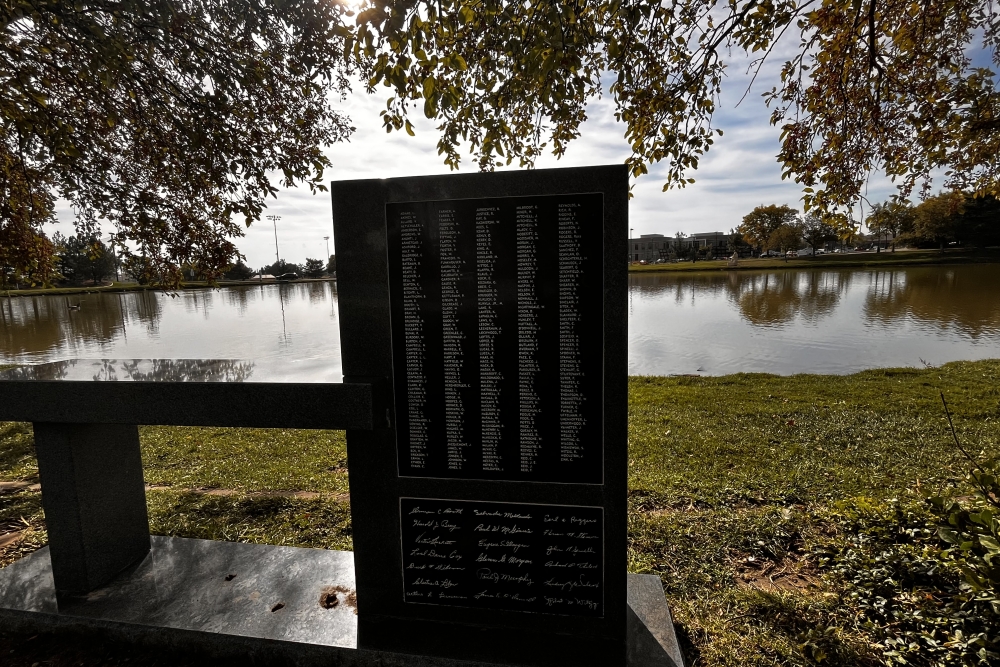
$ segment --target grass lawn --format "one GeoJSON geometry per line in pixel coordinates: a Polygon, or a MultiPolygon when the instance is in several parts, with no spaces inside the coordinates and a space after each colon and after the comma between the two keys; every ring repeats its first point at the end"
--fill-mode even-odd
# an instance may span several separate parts
{"type": "MultiPolygon", "coordinates": [[[[946,569],[923,570],[922,550],[937,539],[927,524],[937,519],[923,499],[924,492],[967,493],[961,481],[970,466],[951,442],[938,391],[946,392],[960,439],[978,453],[1000,450],[1000,360],[952,363],[939,368],[879,370],[844,376],[632,377],[629,384],[630,512],[630,570],[657,573],[663,581],[690,665],[877,665],[894,656],[911,664],[975,664],[954,628],[970,636],[987,620],[977,606],[960,620],[942,623],[940,609],[957,586],[957,574],[946,569]]],[[[350,549],[351,540],[345,445],[341,432],[147,427],[141,433],[151,524],[154,533],[277,544],[350,549]]],[[[43,664],[123,664],[128,649],[104,646],[87,654],[76,641],[48,638],[44,641],[0,633],[0,654],[43,664]]],[[[36,548],[46,541],[39,494],[27,488],[0,496],[0,533],[22,529],[21,541],[0,550],[0,566],[36,548]]],[[[29,424],[0,424],[0,481],[37,482],[29,424]]],[[[188,664],[181,658],[160,664],[188,664]]]]}
{"type": "Polygon", "coordinates": [[[665,272],[753,270],[791,268],[824,268],[828,269],[891,266],[903,266],[984,262],[1000,262],[1000,250],[991,248],[974,250],[947,250],[943,253],[937,250],[898,250],[894,253],[885,251],[879,253],[871,252],[829,253],[812,257],[801,257],[787,260],[777,257],[752,258],[740,259],[737,267],[729,267],[727,259],[694,262],[686,261],[674,263],[640,265],[629,264],[629,273],[665,272]]]}

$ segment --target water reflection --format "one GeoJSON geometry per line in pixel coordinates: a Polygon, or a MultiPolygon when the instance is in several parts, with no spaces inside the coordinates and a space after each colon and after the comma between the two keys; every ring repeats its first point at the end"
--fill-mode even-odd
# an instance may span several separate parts
{"type": "Polygon", "coordinates": [[[632,293],[647,297],[671,299],[676,305],[700,297],[713,297],[724,294],[747,321],[759,326],[778,326],[789,323],[798,318],[813,322],[832,312],[850,286],[854,271],[800,271],[779,270],[762,272],[735,271],[683,275],[679,274],[641,275],[630,275],[630,289],[632,293]]]}
{"type": "Polygon", "coordinates": [[[719,374],[742,371],[847,373],[866,368],[1000,356],[1000,265],[898,268],[885,270],[788,270],[691,273],[634,274],[630,276],[629,365],[630,373],[698,373],[719,374]]]}
{"type": "MultiPolygon", "coordinates": [[[[980,265],[869,270],[787,270],[631,275],[629,281],[629,372],[642,374],[762,372],[787,373],[808,372],[845,373],[871,367],[906,366],[1000,356],[1000,265],[980,265]]],[[[175,298],[152,292],[0,299],[0,363],[38,364],[63,359],[192,359],[253,360],[253,371],[235,365],[215,376],[252,381],[279,378],[289,381],[337,382],[342,380],[336,286],[328,281],[180,292],[175,298]]],[[[104,372],[119,378],[154,373],[184,381],[200,372],[177,360],[172,367],[123,369],[123,361],[104,372]]]]}
{"type": "Polygon", "coordinates": [[[0,304],[0,356],[12,358],[61,347],[74,349],[82,340],[105,346],[126,333],[127,328],[139,326],[145,335],[155,337],[158,333],[161,308],[156,292],[138,292],[126,294],[86,294],[67,296],[45,296],[5,299],[0,304]]]}
{"type": "Polygon", "coordinates": [[[914,319],[943,328],[952,328],[974,339],[995,335],[1000,321],[1000,294],[998,290],[996,266],[978,265],[969,267],[919,268],[872,272],[872,284],[865,301],[864,314],[867,319],[885,326],[893,326],[908,318],[914,319]]]}
{"type": "Polygon", "coordinates": [[[65,380],[168,382],[242,382],[250,380],[254,372],[254,363],[240,360],[151,359],[118,360],[110,359],[96,360],[70,360],[27,366],[22,366],[0,371],[0,379],[6,380],[39,381],[65,380]]]}
{"type": "MultiPolygon", "coordinates": [[[[290,381],[338,382],[342,379],[335,284],[328,282],[300,283],[259,285],[217,290],[185,290],[172,296],[157,292],[108,293],[20,298],[0,298],[0,363],[38,364],[61,359],[253,359],[254,379],[280,377],[290,381]]],[[[175,366],[171,372],[176,373],[179,381],[195,371],[175,366]]],[[[231,377],[238,380],[240,372],[230,368],[231,377]]],[[[120,375],[123,371],[118,366],[113,370],[120,375]]],[[[167,373],[166,367],[155,372],[167,373]]]]}
{"type": "Polygon", "coordinates": [[[747,321],[759,326],[780,326],[791,322],[799,317],[809,322],[815,322],[833,311],[849,286],[851,277],[849,272],[798,272],[780,271],[758,275],[738,276],[737,271],[729,282],[732,287],[731,296],[738,306],[740,312],[747,321]]]}

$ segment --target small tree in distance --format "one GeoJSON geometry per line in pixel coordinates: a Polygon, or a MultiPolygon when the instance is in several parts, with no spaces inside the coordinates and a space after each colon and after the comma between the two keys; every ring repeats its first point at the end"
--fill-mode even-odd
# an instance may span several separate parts
{"type": "Polygon", "coordinates": [[[787,223],[781,225],[771,233],[766,244],[767,249],[772,250],[779,250],[787,263],[787,252],[799,248],[802,241],[802,228],[801,223],[787,223]]]}
{"type": "Polygon", "coordinates": [[[914,233],[918,236],[933,242],[943,252],[945,244],[956,239],[956,232],[960,221],[965,211],[965,198],[962,193],[954,192],[944,192],[935,196],[929,197],[915,208],[914,225],[914,233]]]}
{"type": "Polygon", "coordinates": [[[112,248],[102,242],[96,235],[88,237],[71,236],[67,238],[59,235],[54,237],[60,262],[60,267],[64,277],[72,281],[83,282],[89,280],[96,284],[102,283],[106,277],[114,275],[117,264],[117,259],[112,248]]]}
{"type": "Polygon", "coordinates": [[[826,244],[837,240],[836,229],[823,217],[815,213],[811,213],[805,217],[803,224],[802,233],[804,241],[812,248],[814,256],[818,249],[826,244]]]}
{"type": "Polygon", "coordinates": [[[264,275],[271,275],[277,277],[287,273],[298,273],[302,272],[302,268],[295,264],[279,259],[273,264],[262,267],[259,272],[264,275]]]}
{"type": "Polygon", "coordinates": [[[860,225],[849,216],[843,213],[835,213],[827,216],[826,220],[833,228],[838,240],[844,245],[851,246],[858,237],[860,225]]]}
{"type": "Polygon", "coordinates": [[[252,270],[242,262],[239,258],[236,263],[225,272],[224,277],[231,280],[248,280],[253,274],[252,270]]]}
{"type": "Polygon", "coordinates": [[[788,225],[798,223],[798,211],[786,205],[779,205],[758,206],[745,216],[737,229],[747,243],[753,247],[759,252],[764,249],[772,234],[784,224],[788,225]]]}
{"type": "MultiPolygon", "coordinates": [[[[892,200],[874,205],[871,212],[866,221],[867,228],[878,237],[884,236],[888,239],[891,238],[891,250],[895,252],[895,240],[897,235],[912,230],[914,224],[915,214],[914,208],[907,201],[894,198],[892,200]]],[[[881,250],[880,242],[877,247],[881,250]]]]}
{"type": "Polygon", "coordinates": [[[303,272],[307,277],[316,278],[322,277],[325,269],[324,262],[320,259],[307,258],[303,267],[303,272]]]}
{"type": "Polygon", "coordinates": [[[327,265],[326,270],[329,275],[333,276],[336,272],[337,267],[336,260],[336,255],[330,255],[327,265]]]}

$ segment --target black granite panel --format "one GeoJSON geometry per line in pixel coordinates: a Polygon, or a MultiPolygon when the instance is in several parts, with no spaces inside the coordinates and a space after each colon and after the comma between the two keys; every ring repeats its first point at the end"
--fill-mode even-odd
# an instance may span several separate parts
{"type": "Polygon", "coordinates": [[[400,498],[400,511],[404,600],[411,604],[442,605],[564,615],[602,617],[604,613],[603,509],[599,507],[481,502],[436,499],[400,498]]]}
{"type": "Polygon", "coordinates": [[[207,426],[326,429],[370,429],[374,426],[373,413],[377,412],[383,425],[387,407],[373,405],[374,384],[367,382],[333,384],[165,382],[99,382],[51,380],[0,380],[0,421],[207,426]]]}
{"type": "Polygon", "coordinates": [[[65,424],[35,423],[34,438],[43,493],[42,498],[51,552],[53,574],[57,590],[72,593],[88,592],[106,583],[126,567],[144,557],[150,548],[150,541],[138,431],[135,425],[101,424],[65,424]]]}
{"type": "Polygon", "coordinates": [[[602,193],[390,203],[386,208],[399,471],[404,476],[521,480],[601,484],[603,476],[602,400],[603,396],[603,311],[602,294],[603,197],[602,193]]]}
{"type": "Polygon", "coordinates": [[[366,432],[349,429],[347,436],[359,602],[359,645],[368,648],[443,655],[468,659],[491,659],[518,664],[619,664],[624,661],[626,618],[627,341],[626,284],[628,170],[620,166],[337,182],[331,184],[337,247],[341,337],[345,375],[387,378],[392,393],[393,362],[386,205],[457,200],[599,193],[603,200],[603,284],[586,298],[603,303],[603,313],[584,324],[603,338],[603,416],[603,475],[599,483],[530,481],[518,480],[399,476],[395,426],[400,397],[392,397],[391,427],[366,432]],[[604,617],[519,612],[506,609],[404,603],[399,501],[400,497],[457,499],[478,502],[591,506],[604,510],[604,617]]]}

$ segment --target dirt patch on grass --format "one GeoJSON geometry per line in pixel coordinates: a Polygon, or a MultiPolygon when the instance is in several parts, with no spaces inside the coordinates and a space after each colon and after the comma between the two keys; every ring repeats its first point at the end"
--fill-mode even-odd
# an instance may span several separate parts
{"type": "Polygon", "coordinates": [[[12,493],[26,489],[33,491],[37,491],[40,490],[40,484],[21,481],[0,481],[0,494],[8,493],[12,493]]]}
{"type": "Polygon", "coordinates": [[[17,543],[21,539],[22,533],[19,531],[14,531],[12,532],[0,533],[0,550],[2,550],[17,543]]]}
{"type": "Polygon", "coordinates": [[[736,581],[738,586],[768,592],[797,592],[801,593],[818,590],[821,586],[821,580],[818,574],[806,560],[785,559],[780,563],[768,560],[752,559],[752,557],[743,560],[737,565],[736,581]]]}

